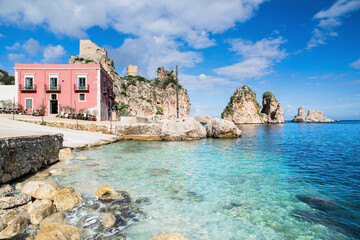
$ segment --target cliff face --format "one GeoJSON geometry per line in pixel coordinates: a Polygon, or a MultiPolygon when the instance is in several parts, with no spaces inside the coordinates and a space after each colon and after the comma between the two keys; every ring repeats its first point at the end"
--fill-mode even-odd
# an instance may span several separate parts
{"type": "Polygon", "coordinates": [[[329,118],[325,117],[322,111],[310,110],[309,110],[306,119],[305,116],[305,109],[302,107],[301,106],[298,110],[298,115],[296,115],[292,121],[295,122],[335,122],[335,121],[329,118]]]}
{"type": "MultiPolygon", "coordinates": [[[[106,49],[100,47],[91,41],[89,40],[80,40],[80,52],[78,56],[71,56],[69,60],[69,64],[101,64],[103,67],[114,80],[114,92],[116,96],[115,100],[122,115],[131,116],[154,118],[172,119],[176,118],[177,113],[176,106],[176,71],[168,71],[161,67],[158,70],[158,78],[154,80],[149,80],[139,76],[133,76],[136,74],[132,74],[126,77],[120,77],[118,73],[115,70],[113,61],[108,58],[106,49]]],[[[187,91],[180,86],[179,87],[179,118],[189,117],[191,106],[187,91]]]]}
{"type": "Polygon", "coordinates": [[[263,98],[263,108],[261,108],[257,101],[256,93],[247,86],[243,86],[235,91],[228,104],[221,115],[223,119],[227,120],[232,121],[236,124],[251,123],[284,123],[283,114],[283,110],[280,103],[278,104],[276,99],[272,93],[268,92],[264,93],[263,98]]]}

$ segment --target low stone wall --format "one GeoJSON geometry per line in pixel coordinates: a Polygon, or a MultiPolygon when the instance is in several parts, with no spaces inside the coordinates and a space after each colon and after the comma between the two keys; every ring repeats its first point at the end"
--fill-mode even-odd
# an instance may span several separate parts
{"type": "Polygon", "coordinates": [[[56,134],[52,135],[32,136],[21,137],[0,138],[0,184],[7,182],[29,173],[34,173],[43,167],[47,166],[58,161],[58,155],[59,151],[62,147],[63,141],[63,134],[56,134]]]}

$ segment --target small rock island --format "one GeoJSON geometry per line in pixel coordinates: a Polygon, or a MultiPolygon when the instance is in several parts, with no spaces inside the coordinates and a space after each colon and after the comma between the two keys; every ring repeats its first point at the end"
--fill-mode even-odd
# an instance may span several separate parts
{"type": "Polygon", "coordinates": [[[257,101],[256,94],[250,87],[245,85],[240,88],[236,90],[230,99],[228,104],[222,112],[221,117],[226,120],[234,122],[236,124],[251,124],[255,123],[260,124],[269,124],[284,123],[283,112],[282,106],[271,92],[265,92],[262,97],[262,109],[257,101]]]}
{"type": "Polygon", "coordinates": [[[306,118],[306,115],[305,108],[301,107],[298,110],[298,114],[296,115],[292,121],[292,122],[305,123],[305,122],[316,123],[316,122],[320,123],[335,122],[335,121],[329,118],[325,117],[322,111],[313,110],[309,110],[306,118]]]}

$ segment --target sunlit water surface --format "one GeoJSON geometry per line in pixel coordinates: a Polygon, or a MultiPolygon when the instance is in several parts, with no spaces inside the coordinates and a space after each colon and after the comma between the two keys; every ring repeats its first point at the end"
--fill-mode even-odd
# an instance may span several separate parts
{"type": "MultiPolygon", "coordinates": [[[[248,125],[240,126],[244,136],[238,139],[209,139],[187,142],[141,142],[133,141],[121,142],[78,153],[89,157],[87,161],[71,160],[72,170],[55,178],[64,186],[70,185],[90,200],[95,199],[95,193],[98,188],[106,184],[118,190],[126,190],[134,201],[141,197],[148,197],[152,203],[139,206],[144,213],[139,222],[120,228],[125,239],[147,239],[161,232],[178,232],[191,239],[360,239],[360,123],[355,121],[331,124],[299,124],[289,123],[282,125],[248,125]],[[298,199],[299,194],[327,200],[332,204],[330,208],[312,207],[298,199]],[[86,166],[91,162],[100,163],[96,166],[86,166]]],[[[74,211],[72,217],[78,214],[87,214],[74,211]]]]}

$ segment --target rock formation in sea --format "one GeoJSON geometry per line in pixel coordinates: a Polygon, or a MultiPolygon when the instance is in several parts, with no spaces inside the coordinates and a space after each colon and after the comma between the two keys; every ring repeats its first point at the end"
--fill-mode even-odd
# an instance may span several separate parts
{"type": "MultiPolygon", "coordinates": [[[[107,55],[107,51],[89,40],[82,39],[80,42],[80,52],[78,56],[71,56],[69,60],[69,64],[101,64],[106,71],[114,80],[114,92],[116,96],[115,100],[117,104],[122,116],[132,116],[152,118],[156,120],[161,119],[175,119],[177,116],[176,101],[176,70],[169,71],[160,66],[157,71],[157,77],[153,80],[149,80],[136,74],[131,71],[128,76],[120,77],[115,70],[114,63],[107,55]]],[[[179,83],[179,117],[184,118],[189,116],[191,105],[187,91],[179,83]]]]}
{"type": "Polygon", "coordinates": [[[305,109],[302,107],[301,106],[298,110],[298,114],[296,115],[292,121],[293,122],[313,122],[311,123],[318,122],[335,122],[335,121],[329,118],[325,117],[322,111],[313,110],[309,110],[306,118],[305,113],[305,109]]]}
{"type": "Polygon", "coordinates": [[[244,86],[236,90],[233,95],[232,95],[228,104],[225,108],[221,115],[222,118],[233,122],[236,124],[253,123],[284,123],[283,114],[283,110],[280,103],[278,103],[274,95],[270,92],[264,92],[263,97],[262,103],[263,105],[262,109],[257,101],[256,94],[250,87],[244,85],[244,86]]]}

